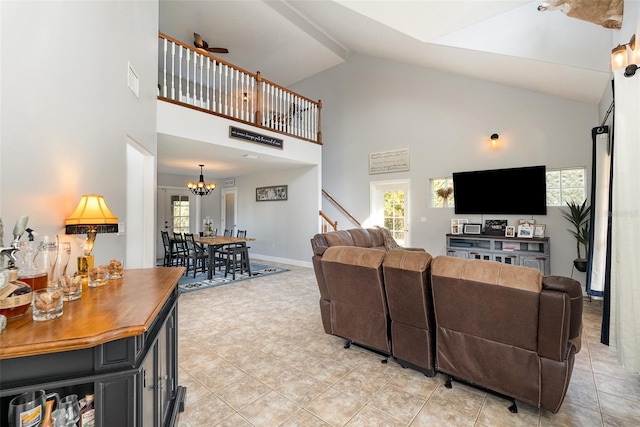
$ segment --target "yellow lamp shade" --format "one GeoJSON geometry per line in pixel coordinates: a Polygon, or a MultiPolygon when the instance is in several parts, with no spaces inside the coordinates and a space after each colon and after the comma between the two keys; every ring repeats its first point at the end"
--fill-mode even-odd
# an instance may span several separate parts
{"type": "Polygon", "coordinates": [[[118,224],[118,218],[111,212],[106,203],[103,196],[94,194],[83,195],[79,203],[73,213],[69,215],[65,222],[65,226],[74,225],[99,225],[118,224]]]}

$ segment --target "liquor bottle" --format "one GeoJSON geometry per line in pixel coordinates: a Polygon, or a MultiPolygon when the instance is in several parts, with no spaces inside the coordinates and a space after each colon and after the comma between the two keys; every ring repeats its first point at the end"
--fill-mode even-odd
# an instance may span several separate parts
{"type": "Polygon", "coordinates": [[[95,423],[94,394],[87,394],[85,397],[85,405],[81,408],[80,421],[80,427],[94,427],[95,423]]]}
{"type": "Polygon", "coordinates": [[[30,306],[32,298],[32,288],[27,284],[18,280],[18,269],[12,268],[0,271],[0,315],[4,315],[9,320],[23,316],[30,306]]]}

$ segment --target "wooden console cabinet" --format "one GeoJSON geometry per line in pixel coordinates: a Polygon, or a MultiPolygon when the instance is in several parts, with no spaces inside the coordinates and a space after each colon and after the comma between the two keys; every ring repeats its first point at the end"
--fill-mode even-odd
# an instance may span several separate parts
{"type": "Polygon", "coordinates": [[[131,427],[172,426],[179,411],[183,408],[186,389],[177,384],[178,281],[185,268],[163,268],[125,270],[123,278],[99,288],[84,288],[81,299],[64,303],[62,316],[53,320],[38,322],[32,321],[30,308],[22,318],[9,321],[7,328],[0,335],[0,425],[8,425],[8,403],[13,397],[24,392],[42,389],[48,392],[56,392],[62,397],[69,394],[77,394],[80,398],[89,393],[94,393],[96,427],[127,426],[131,427]]]}
{"type": "Polygon", "coordinates": [[[497,261],[507,264],[518,265],[538,269],[545,275],[550,275],[550,249],[549,238],[510,238],[498,236],[480,235],[462,235],[446,234],[446,255],[469,259],[476,259],[497,261]]]}

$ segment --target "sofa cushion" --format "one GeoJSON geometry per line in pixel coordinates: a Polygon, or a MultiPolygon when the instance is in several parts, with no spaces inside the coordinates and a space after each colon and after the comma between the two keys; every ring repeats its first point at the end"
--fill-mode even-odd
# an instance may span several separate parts
{"type": "Polygon", "coordinates": [[[348,230],[351,235],[355,246],[366,248],[371,248],[373,245],[373,241],[367,229],[361,228],[356,228],[348,230]]]}
{"type": "Polygon", "coordinates": [[[324,235],[329,247],[336,246],[355,246],[353,239],[350,233],[346,230],[341,230],[325,233],[324,235]]]}

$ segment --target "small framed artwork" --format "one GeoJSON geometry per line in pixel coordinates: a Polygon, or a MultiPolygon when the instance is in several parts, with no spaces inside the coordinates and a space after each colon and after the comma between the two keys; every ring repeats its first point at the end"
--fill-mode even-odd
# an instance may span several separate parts
{"type": "Polygon", "coordinates": [[[262,187],[256,188],[256,201],[284,201],[288,200],[288,185],[278,185],[276,186],[262,187]]]}
{"type": "Polygon", "coordinates": [[[544,238],[546,225],[544,224],[535,224],[533,228],[533,237],[536,238],[544,238]]]}
{"type": "Polygon", "coordinates": [[[482,231],[482,225],[480,224],[465,223],[464,226],[463,230],[463,234],[469,234],[480,235],[482,231]]]}
{"type": "Polygon", "coordinates": [[[529,224],[519,224],[517,230],[517,237],[522,238],[532,238],[533,236],[533,226],[529,224]]]}
{"type": "Polygon", "coordinates": [[[532,226],[537,223],[535,219],[519,219],[518,221],[518,225],[521,225],[526,224],[532,226]]]}
{"type": "Polygon", "coordinates": [[[516,227],[514,226],[506,226],[505,229],[505,237],[515,237],[515,231],[516,227]]]}
{"type": "Polygon", "coordinates": [[[505,235],[506,231],[505,229],[507,225],[507,220],[495,219],[486,219],[484,225],[483,234],[487,235],[500,236],[505,235]]]}
{"type": "Polygon", "coordinates": [[[457,234],[455,235],[463,234],[464,228],[464,223],[468,223],[468,219],[451,219],[451,234],[457,234]]]}

